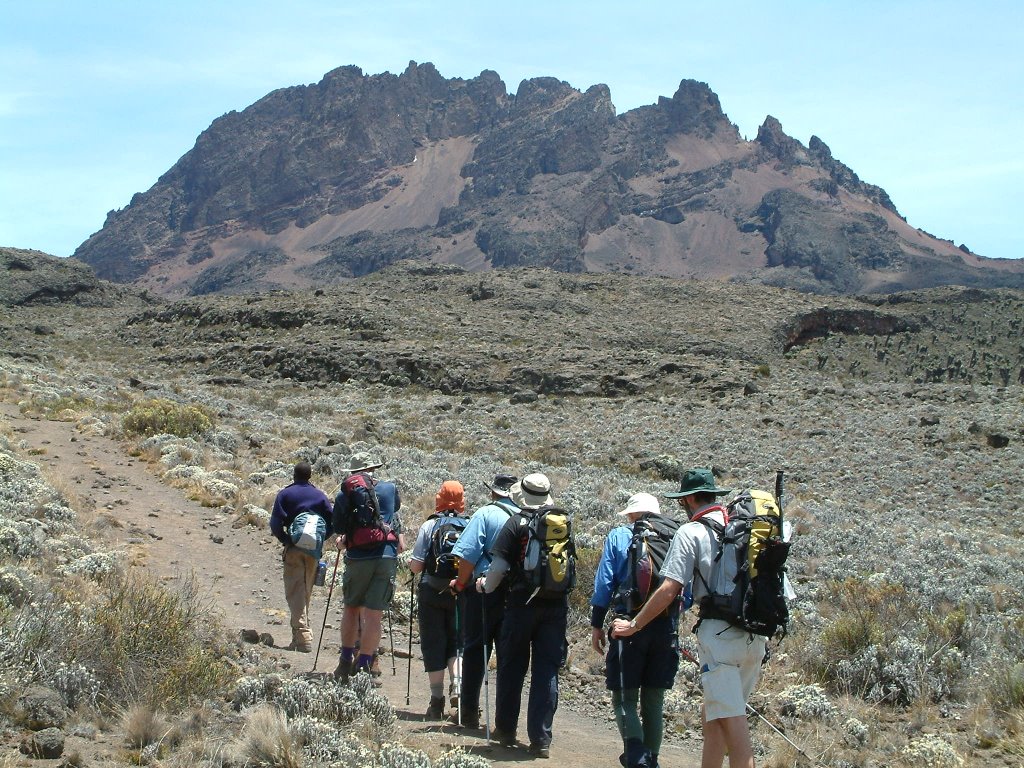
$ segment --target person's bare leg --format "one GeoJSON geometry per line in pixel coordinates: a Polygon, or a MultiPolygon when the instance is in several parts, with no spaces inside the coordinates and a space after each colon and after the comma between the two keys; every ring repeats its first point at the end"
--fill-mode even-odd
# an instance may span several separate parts
{"type": "Polygon", "coordinates": [[[746,717],[739,717],[721,718],[711,721],[705,720],[703,729],[704,739],[701,768],[720,768],[726,755],[729,755],[729,768],[754,768],[754,760],[746,717]]]}
{"type": "Polygon", "coordinates": [[[361,608],[345,606],[343,610],[341,629],[341,639],[342,647],[354,648],[358,641],[361,608]]]}
{"type": "Polygon", "coordinates": [[[377,650],[381,641],[383,611],[363,608],[361,613],[362,625],[361,634],[359,638],[359,655],[373,655],[377,650]]]}

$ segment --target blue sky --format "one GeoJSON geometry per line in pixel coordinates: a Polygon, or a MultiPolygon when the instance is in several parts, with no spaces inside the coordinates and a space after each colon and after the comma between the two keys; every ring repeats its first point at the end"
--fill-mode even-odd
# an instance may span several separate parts
{"type": "Polygon", "coordinates": [[[0,0],[0,245],[34,248],[65,257],[103,224],[107,211],[123,207],[177,161],[216,116],[244,108],[275,88],[318,82],[332,68],[353,63],[369,74],[402,71],[410,61],[433,62],[444,77],[473,77],[485,69],[496,70],[513,93],[523,78],[552,75],[582,90],[596,83],[607,83],[620,113],[672,95],[684,77],[707,82],[743,135],[753,138],[767,114],[779,119],[787,133],[805,143],[815,134],[865,181],[884,187],[909,223],[988,257],[1024,257],[1024,56],[1021,52],[1024,2],[907,1],[645,2],[466,2],[220,1],[0,0]]]}

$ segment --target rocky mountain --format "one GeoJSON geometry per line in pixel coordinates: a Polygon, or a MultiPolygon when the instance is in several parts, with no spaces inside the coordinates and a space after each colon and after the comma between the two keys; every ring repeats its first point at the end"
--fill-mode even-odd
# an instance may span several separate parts
{"type": "Polygon", "coordinates": [[[405,258],[461,266],[472,271],[523,266],[548,267],[565,272],[601,272],[753,282],[820,293],[888,292],[952,284],[981,287],[1024,287],[1024,262],[987,259],[916,229],[902,218],[884,190],[862,180],[814,136],[805,147],[769,115],[752,142],[742,137],[707,84],[684,79],[673,97],[618,115],[605,85],[581,91],[551,77],[524,80],[511,95],[497,73],[486,70],[474,79],[444,78],[433,65],[412,63],[402,74],[367,75],[351,65],[329,72],[319,83],[276,90],[249,107],[216,119],[185,155],[146,192],[135,195],[127,207],[110,213],[104,226],[74,253],[105,279],[134,283],[168,296],[321,286],[368,273],[405,258]]]}

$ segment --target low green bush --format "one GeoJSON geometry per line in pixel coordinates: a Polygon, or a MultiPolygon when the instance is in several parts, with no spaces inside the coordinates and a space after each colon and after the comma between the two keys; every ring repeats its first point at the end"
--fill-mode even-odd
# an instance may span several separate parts
{"type": "Polygon", "coordinates": [[[147,437],[158,434],[171,434],[181,437],[196,437],[213,428],[213,420],[210,414],[200,406],[185,405],[162,399],[152,399],[135,404],[124,417],[123,428],[126,434],[147,437]]]}

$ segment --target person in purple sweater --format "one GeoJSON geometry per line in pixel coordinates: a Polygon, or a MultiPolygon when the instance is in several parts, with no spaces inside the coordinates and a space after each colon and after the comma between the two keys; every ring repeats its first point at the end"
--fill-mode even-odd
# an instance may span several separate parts
{"type": "Polygon", "coordinates": [[[277,494],[270,520],[271,533],[284,545],[282,554],[285,595],[289,609],[292,634],[292,641],[287,649],[307,653],[312,651],[313,635],[309,623],[309,607],[319,557],[302,550],[293,543],[289,530],[293,521],[302,513],[316,514],[323,519],[326,527],[325,539],[331,535],[333,506],[327,495],[310,482],[312,467],[308,461],[302,460],[295,465],[293,472],[293,483],[285,487],[277,494]]]}

